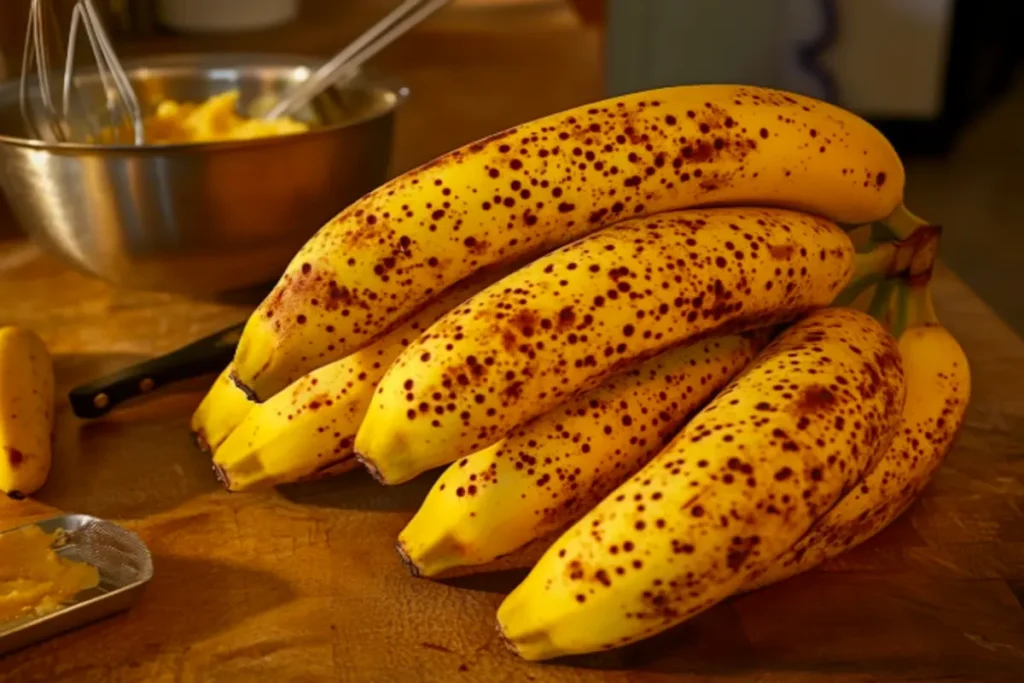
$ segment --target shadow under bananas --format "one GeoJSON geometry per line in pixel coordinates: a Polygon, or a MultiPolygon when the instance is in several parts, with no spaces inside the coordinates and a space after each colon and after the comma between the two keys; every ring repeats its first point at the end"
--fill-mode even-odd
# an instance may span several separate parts
{"type": "Polygon", "coordinates": [[[550,660],[549,665],[613,671],[617,670],[764,680],[805,680],[842,676],[844,680],[883,680],[1018,681],[1023,654],[1009,645],[1024,618],[1017,603],[995,582],[965,582],[947,577],[927,577],[907,574],[845,573],[816,570],[726,601],[684,623],[648,639],[611,651],[550,660]],[[964,633],[963,616],[980,600],[990,603],[992,611],[984,633],[964,633]],[[944,596],[941,605],[934,598],[944,596]]]}
{"type": "Polygon", "coordinates": [[[53,462],[47,484],[32,498],[56,508],[121,520],[142,518],[171,509],[190,499],[218,488],[208,457],[197,449],[191,439],[188,426],[191,413],[212,381],[212,377],[198,378],[167,387],[146,397],[120,406],[101,419],[81,420],[72,413],[66,394],[71,388],[144,359],[134,354],[72,354],[54,356],[56,401],[54,416],[53,462]]]}
{"type": "Polygon", "coordinates": [[[261,638],[259,630],[239,627],[293,600],[296,593],[289,584],[271,574],[240,565],[154,553],[154,576],[137,605],[123,614],[90,625],[88,637],[56,638],[13,654],[4,660],[4,669],[17,681],[88,680],[107,680],[103,672],[109,673],[112,652],[141,678],[157,677],[158,671],[147,672],[148,664],[157,660],[179,659],[194,645],[218,636],[218,656],[225,657],[237,652],[241,657],[247,646],[261,638]]]}
{"type": "Polygon", "coordinates": [[[731,675],[752,674],[760,668],[753,647],[744,633],[740,615],[730,603],[717,606],[670,630],[631,645],[605,652],[561,658],[552,661],[553,664],[589,669],[646,671],[651,672],[731,675]]]}
{"type": "Polygon", "coordinates": [[[350,472],[318,480],[277,486],[278,495],[293,503],[345,510],[380,511],[396,512],[401,511],[415,512],[419,507],[436,480],[445,468],[440,468],[427,472],[411,481],[401,485],[387,486],[378,483],[362,468],[350,472]]]}

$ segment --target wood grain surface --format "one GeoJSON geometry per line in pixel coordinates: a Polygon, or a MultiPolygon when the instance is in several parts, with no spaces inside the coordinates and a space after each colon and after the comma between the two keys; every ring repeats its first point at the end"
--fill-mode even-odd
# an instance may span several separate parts
{"type": "MultiPolygon", "coordinates": [[[[0,659],[0,677],[5,683],[415,681],[494,683],[505,681],[759,681],[765,683],[824,681],[1024,681],[1024,343],[953,275],[940,268],[935,285],[940,316],[966,349],[973,368],[973,401],[956,449],[920,500],[883,535],[812,573],[728,602],[657,638],[618,651],[544,664],[526,664],[507,653],[495,635],[494,612],[503,595],[525,574],[513,558],[499,570],[436,582],[410,578],[393,549],[395,537],[430,487],[432,475],[394,489],[377,486],[363,472],[264,494],[229,494],[219,489],[208,460],[191,444],[187,420],[213,377],[182,384],[92,423],[75,419],[63,399],[57,410],[56,458],[51,479],[34,501],[0,501],[0,528],[63,512],[82,512],[114,520],[139,533],[152,549],[156,573],[138,607],[127,613],[0,659]]],[[[420,61],[396,58],[388,64],[419,92],[400,117],[396,167],[405,169],[455,145],[519,121],[598,97],[597,37],[590,31],[558,22],[531,30],[423,32],[411,42],[424,51],[420,61]],[[552,80],[537,85],[538,72],[552,80]]],[[[174,348],[244,318],[247,309],[153,294],[118,291],[75,273],[25,243],[0,243],[0,324],[24,324],[41,334],[55,355],[59,397],[76,384],[174,348]]]]}

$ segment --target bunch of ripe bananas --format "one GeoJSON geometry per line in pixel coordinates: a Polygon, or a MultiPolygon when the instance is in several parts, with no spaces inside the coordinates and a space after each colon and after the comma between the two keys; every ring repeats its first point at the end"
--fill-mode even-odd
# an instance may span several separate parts
{"type": "Polygon", "coordinates": [[[911,503],[948,452],[965,412],[971,381],[965,353],[934,316],[928,286],[939,232],[902,207],[904,172],[897,154],[880,132],[847,111],[795,94],[751,87],[691,85],[628,95],[542,118],[457,149],[380,187],[343,211],[305,245],[247,324],[235,357],[194,415],[193,427],[228,490],[246,490],[340,473],[362,464],[384,485],[405,482],[432,468],[449,465],[399,539],[398,550],[415,574],[427,576],[491,561],[545,538],[551,545],[497,612],[509,648],[528,660],[612,648],[658,633],[733,595],[806,570],[879,532],[911,503]],[[851,229],[870,224],[891,235],[856,248],[851,229]]]}

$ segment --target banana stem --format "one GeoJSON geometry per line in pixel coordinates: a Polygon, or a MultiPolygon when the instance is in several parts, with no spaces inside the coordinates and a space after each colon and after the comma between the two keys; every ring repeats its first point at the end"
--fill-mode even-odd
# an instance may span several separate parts
{"type": "Polygon", "coordinates": [[[938,323],[932,300],[930,285],[931,274],[937,255],[941,228],[918,217],[901,204],[881,225],[874,225],[869,243],[874,245],[871,249],[855,255],[855,274],[851,283],[837,298],[837,303],[855,300],[869,285],[878,283],[868,308],[868,313],[883,323],[889,323],[890,330],[898,337],[909,326],[938,323]],[[885,230],[890,231],[898,241],[878,243],[885,237],[885,230]],[[894,288],[897,299],[893,301],[894,288]]]}
{"type": "Polygon", "coordinates": [[[856,254],[854,262],[855,270],[853,283],[864,277],[883,276],[892,271],[899,249],[896,243],[889,242],[877,245],[868,252],[856,254]]]}
{"type": "Polygon", "coordinates": [[[889,228],[898,239],[904,240],[910,237],[917,229],[930,225],[928,222],[912,213],[905,205],[901,204],[891,215],[882,221],[885,226],[889,228]]]}
{"type": "Polygon", "coordinates": [[[876,290],[868,308],[868,314],[880,321],[884,323],[886,314],[888,313],[895,283],[890,279],[885,279],[878,283],[876,290]]]}
{"type": "Polygon", "coordinates": [[[868,250],[855,254],[853,283],[866,276],[879,276],[892,277],[899,276],[922,279],[928,279],[937,257],[939,239],[942,229],[937,225],[923,224],[916,228],[908,238],[878,243],[874,235],[869,243],[874,245],[868,250]]]}
{"type": "Polygon", "coordinates": [[[909,297],[910,285],[906,282],[898,282],[895,305],[895,320],[892,326],[891,331],[894,336],[899,338],[907,328],[909,315],[909,297]]]}
{"type": "Polygon", "coordinates": [[[879,243],[891,241],[892,237],[888,236],[883,239],[877,239],[875,235],[875,229],[876,223],[868,223],[851,227],[848,231],[855,243],[857,253],[864,253],[873,250],[879,243]]]}
{"type": "Polygon", "coordinates": [[[871,241],[876,244],[888,242],[898,239],[893,232],[883,223],[876,222],[871,224],[871,241]]]}
{"type": "Polygon", "coordinates": [[[911,257],[907,270],[911,279],[929,280],[938,256],[939,240],[939,231],[929,234],[925,234],[922,244],[916,248],[911,257]]]}
{"type": "Polygon", "coordinates": [[[924,281],[907,283],[903,286],[907,288],[906,323],[907,327],[930,324],[938,324],[939,320],[933,302],[930,281],[924,281]]]}
{"type": "Polygon", "coordinates": [[[870,287],[876,284],[882,280],[882,275],[867,275],[855,279],[837,296],[832,305],[838,307],[849,307],[870,287]]]}

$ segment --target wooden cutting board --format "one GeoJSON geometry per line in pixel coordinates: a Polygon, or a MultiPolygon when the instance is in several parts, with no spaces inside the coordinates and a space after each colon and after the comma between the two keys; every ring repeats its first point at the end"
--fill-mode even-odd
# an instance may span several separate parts
{"type": "MultiPolygon", "coordinates": [[[[1024,469],[1024,407],[1018,390],[1024,380],[1024,344],[954,277],[942,270],[936,283],[940,314],[964,345],[973,364],[975,396],[958,446],[922,499],[884,534],[818,571],[728,602],[659,637],[622,650],[548,664],[527,664],[506,653],[493,628],[496,605],[525,573],[509,561],[502,570],[437,582],[411,578],[393,550],[396,535],[426,494],[433,475],[396,488],[381,487],[362,472],[266,494],[229,494],[220,490],[207,460],[191,443],[187,420],[212,377],[157,394],[151,400],[94,422],[77,421],[63,402],[57,414],[56,458],[52,478],[34,502],[0,501],[0,528],[64,511],[88,513],[120,522],[141,535],[153,552],[156,575],[138,606],[128,613],[0,659],[0,679],[15,682],[297,681],[657,681],[661,680],[864,681],[928,680],[1019,681],[1024,661],[1024,469]]],[[[30,326],[44,337],[56,356],[59,391],[145,357],[168,350],[237,319],[241,310],[153,295],[118,293],[63,268],[30,246],[0,248],[0,307],[4,321],[30,326]]]]}

